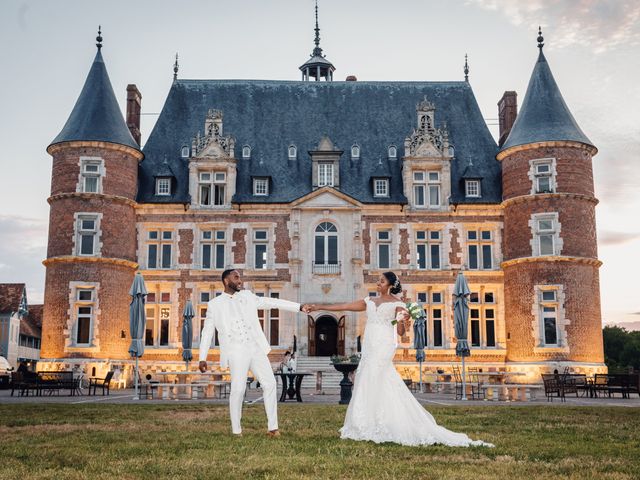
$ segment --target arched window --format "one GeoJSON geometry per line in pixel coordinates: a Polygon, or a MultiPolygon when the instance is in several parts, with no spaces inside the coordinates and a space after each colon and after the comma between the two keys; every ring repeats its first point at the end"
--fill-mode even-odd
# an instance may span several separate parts
{"type": "Polygon", "coordinates": [[[337,228],[333,223],[327,222],[322,222],[315,228],[315,248],[314,265],[338,265],[338,239],[337,228]]]}
{"type": "Polygon", "coordinates": [[[448,153],[450,157],[454,157],[455,155],[455,150],[453,146],[449,146],[448,149],[448,153]]]}
{"type": "Polygon", "coordinates": [[[242,149],[242,157],[245,159],[247,159],[251,157],[251,148],[249,145],[245,145],[242,149]]]}
{"type": "Polygon", "coordinates": [[[288,148],[288,156],[290,160],[295,160],[297,156],[297,150],[296,146],[292,144],[288,148]]]}
{"type": "Polygon", "coordinates": [[[391,159],[396,159],[397,157],[397,147],[394,145],[392,145],[388,147],[388,158],[391,159]]]}
{"type": "Polygon", "coordinates": [[[184,158],[188,158],[189,156],[189,147],[187,146],[183,146],[181,150],[181,157],[184,158]]]}
{"type": "Polygon", "coordinates": [[[360,149],[359,145],[355,144],[351,147],[351,155],[352,159],[359,159],[360,157],[360,149]]]}

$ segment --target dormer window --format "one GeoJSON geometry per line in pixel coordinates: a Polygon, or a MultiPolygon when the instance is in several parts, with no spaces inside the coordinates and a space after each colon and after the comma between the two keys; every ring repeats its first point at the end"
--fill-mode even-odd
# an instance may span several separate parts
{"type": "Polygon", "coordinates": [[[435,208],[440,207],[441,188],[440,173],[439,171],[414,171],[413,174],[414,206],[421,207],[435,208]]]}
{"type": "Polygon", "coordinates": [[[295,160],[297,157],[297,147],[293,144],[288,147],[288,156],[289,160],[295,160]]]}
{"type": "Polygon", "coordinates": [[[389,197],[389,180],[385,178],[375,178],[373,182],[373,193],[374,197],[389,197]]]}
{"type": "Polygon", "coordinates": [[[188,146],[183,146],[181,150],[181,157],[184,158],[189,158],[190,152],[190,150],[188,146]]]}
{"type": "Polygon", "coordinates": [[[156,178],[156,195],[161,196],[167,196],[171,195],[171,178],[156,178]]]}
{"type": "Polygon", "coordinates": [[[329,186],[334,186],[334,167],[333,163],[318,163],[318,187],[329,186]]]}
{"type": "Polygon", "coordinates": [[[215,171],[213,172],[200,172],[199,177],[199,204],[203,206],[220,206],[225,205],[226,172],[215,171]]]}
{"type": "Polygon", "coordinates": [[[250,159],[251,157],[251,148],[249,145],[245,145],[242,149],[242,158],[245,159],[250,159]]]}
{"type": "Polygon", "coordinates": [[[453,146],[449,146],[448,149],[448,153],[450,157],[454,157],[455,155],[455,150],[453,146]]]}
{"type": "Polygon", "coordinates": [[[355,144],[351,147],[351,158],[355,160],[359,159],[360,157],[360,149],[359,145],[355,144]]]}
{"type": "Polygon", "coordinates": [[[266,177],[257,177],[253,179],[253,196],[267,196],[269,193],[269,179],[266,177]]]}
{"type": "Polygon", "coordinates": [[[480,193],[480,180],[465,180],[465,196],[468,198],[480,198],[481,194],[480,193]]]}
{"type": "Polygon", "coordinates": [[[392,145],[388,147],[388,158],[391,160],[395,160],[397,157],[397,147],[394,145],[392,145]]]}

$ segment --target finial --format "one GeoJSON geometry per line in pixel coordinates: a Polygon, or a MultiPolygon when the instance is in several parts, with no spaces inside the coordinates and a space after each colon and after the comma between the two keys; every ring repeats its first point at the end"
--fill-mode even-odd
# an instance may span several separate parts
{"type": "Polygon", "coordinates": [[[96,42],[97,41],[96,45],[99,51],[102,47],[102,43],[103,39],[101,35],[101,27],[99,24],[98,35],[96,38],[96,42]]]}
{"type": "Polygon", "coordinates": [[[174,65],[173,69],[174,73],[173,77],[174,81],[176,81],[178,76],[179,67],[178,58],[178,53],[176,53],[174,65]]]}
{"type": "Polygon", "coordinates": [[[469,67],[468,64],[468,57],[466,53],[465,56],[465,62],[464,66],[465,82],[468,82],[469,67]]]}
{"type": "Polygon", "coordinates": [[[315,47],[313,52],[313,56],[322,56],[322,50],[320,47],[320,36],[319,34],[320,30],[318,22],[318,4],[317,0],[315,2],[315,40],[314,38],[315,47]]]}
{"type": "Polygon", "coordinates": [[[538,37],[537,38],[538,45],[537,45],[541,52],[544,45],[544,39],[542,35],[541,28],[539,25],[538,37]]]}

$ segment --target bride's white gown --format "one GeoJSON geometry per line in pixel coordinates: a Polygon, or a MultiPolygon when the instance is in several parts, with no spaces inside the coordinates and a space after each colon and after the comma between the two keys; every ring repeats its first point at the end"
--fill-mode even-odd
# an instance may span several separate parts
{"type": "Polygon", "coordinates": [[[365,298],[367,317],[360,363],[356,371],[352,398],[348,407],[344,425],[340,430],[342,439],[369,440],[377,443],[390,442],[411,446],[422,445],[441,444],[449,446],[494,446],[484,442],[471,440],[467,435],[450,431],[438,425],[432,415],[424,409],[409,390],[395,368],[392,362],[396,349],[396,339],[395,326],[390,323],[394,320],[396,308],[405,306],[404,302],[387,302],[377,306],[369,297],[365,298]]]}

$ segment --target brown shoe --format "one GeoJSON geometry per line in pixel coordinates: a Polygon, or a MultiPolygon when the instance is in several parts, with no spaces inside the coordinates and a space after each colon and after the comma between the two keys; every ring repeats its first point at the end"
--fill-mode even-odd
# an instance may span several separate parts
{"type": "Polygon", "coordinates": [[[241,437],[244,435],[241,433],[232,433],[232,436],[235,437],[241,437]]]}
{"type": "Polygon", "coordinates": [[[274,431],[269,431],[267,432],[267,436],[272,438],[275,437],[280,437],[281,435],[280,431],[278,430],[272,430],[274,431]]]}

